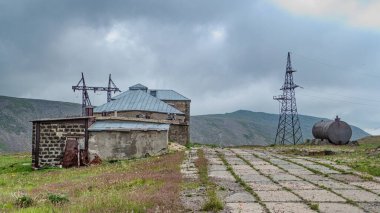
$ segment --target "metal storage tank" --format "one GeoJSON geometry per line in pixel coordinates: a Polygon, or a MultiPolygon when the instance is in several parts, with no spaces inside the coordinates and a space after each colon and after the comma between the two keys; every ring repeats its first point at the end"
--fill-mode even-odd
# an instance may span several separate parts
{"type": "Polygon", "coordinates": [[[321,140],[325,139],[329,140],[329,142],[334,144],[337,145],[347,144],[350,140],[352,135],[352,130],[350,126],[345,122],[340,120],[340,119],[337,115],[334,121],[321,121],[314,124],[312,131],[313,136],[317,139],[321,139],[321,140]]]}

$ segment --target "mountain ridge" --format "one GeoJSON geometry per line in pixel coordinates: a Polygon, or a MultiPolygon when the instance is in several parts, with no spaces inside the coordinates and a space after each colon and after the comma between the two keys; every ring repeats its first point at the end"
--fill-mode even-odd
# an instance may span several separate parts
{"type": "MultiPolygon", "coordinates": [[[[234,112],[221,114],[215,114],[192,116],[191,133],[191,138],[192,142],[218,145],[223,146],[246,145],[268,145],[273,144],[277,128],[279,115],[263,112],[255,112],[247,110],[238,110],[234,112]]],[[[332,120],[325,118],[321,118],[313,116],[303,115],[299,115],[303,137],[305,139],[309,139],[313,138],[311,129],[315,123],[321,120],[332,120]]],[[[359,128],[351,125],[353,132],[352,140],[354,140],[371,135],[359,128]]]]}
{"type": "MultiPolygon", "coordinates": [[[[221,145],[225,146],[230,145],[267,145],[273,142],[278,120],[278,115],[264,112],[254,112],[247,110],[239,110],[230,113],[201,115],[191,116],[191,123],[190,130],[192,142],[221,145]]],[[[35,119],[73,116],[81,114],[81,105],[75,103],[37,99],[20,98],[5,96],[0,96],[0,152],[22,152],[31,150],[32,125],[30,121],[35,119]]],[[[317,117],[300,115],[301,124],[306,136],[310,136],[313,123],[322,119],[317,117]]],[[[358,136],[368,136],[369,134],[355,127],[355,134],[359,133],[358,136]]]]}

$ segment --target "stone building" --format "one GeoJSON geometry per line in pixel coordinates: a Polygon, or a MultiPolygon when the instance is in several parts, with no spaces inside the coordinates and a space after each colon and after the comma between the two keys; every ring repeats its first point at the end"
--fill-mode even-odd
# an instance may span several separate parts
{"type": "Polygon", "coordinates": [[[100,159],[113,160],[143,157],[161,154],[167,152],[169,141],[186,145],[189,141],[190,105],[190,100],[176,92],[172,90],[151,90],[140,84],[138,84],[129,88],[129,90],[113,98],[112,101],[95,108],[94,113],[92,113],[92,108],[85,109],[88,116],[80,117],[33,120],[33,125],[32,148],[32,163],[34,168],[38,168],[48,166],[58,166],[67,167],[85,165],[89,164],[97,155],[100,159]]]}
{"type": "Polygon", "coordinates": [[[85,163],[82,161],[88,160],[86,153],[88,149],[88,128],[95,119],[91,117],[76,117],[72,118],[44,119],[33,121],[32,152],[32,163],[33,167],[38,168],[45,166],[65,166],[70,167],[73,163],[79,165],[85,163]],[[66,165],[63,161],[65,150],[69,147],[76,147],[75,149],[80,158],[75,157],[66,165]]]}
{"type": "Polygon", "coordinates": [[[165,122],[169,121],[170,125],[169,132],[169,141],[185,145],[189,142],[190,106],[191,100],[172,90],[148,89],[145,85],[137,84],[132,86],[128,90],[113,98],[113,101],[104,104],[95,108],[94,111],[94,116],[99,117],[103,116],[107,117],[111,116],[115,117],[132,118],[139,118],[142,120],[160,120],[165,122]]]}

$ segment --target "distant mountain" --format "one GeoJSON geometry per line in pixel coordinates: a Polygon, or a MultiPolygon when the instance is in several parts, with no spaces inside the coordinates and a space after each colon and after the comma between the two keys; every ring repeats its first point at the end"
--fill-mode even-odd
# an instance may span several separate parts
{"type": "MultiPolygon", "coordinates": [[[[225,146],[248,145],[268,145],[274,143],[279,118],[277,114],[271,114],[260,112],[255,112],[243,110],[240,110],[235,112],[223,114],[217,114],[194,116],[191,117],[191,124],[190,129],[191,141],[193,142],[205,144],[212,144],[225,146]]],[[[313,138],[312,133],[312,126],[318,121],[327,119],[301,115],[299,115],[304,140],[313,138]]],[[[352,140],[354,140],[370,135],[358,127],[352,126],[353,134],[352,140]]]]}
{"type": "Polygon", "coordinates": [[[30,121],[35,119],[44,118],[63,117],[71,115],[81,115],[81,105],[72,103],[53,101],[29,99],[17,98],[2,96],[0,96],[0,152],[11,152],[30,151],[31,147],[32,125],[30,121]]]}
{"type": "MultiPolygon", "coordinates": [[[[191,116],[191,141],[206,144],[219,144],[227,146],[240,145],[267,145],[272,143],[274,139],[278,120],[278,115],[265,113],[240,110],[232,113],[209,115],[191,116]]],[[[28,99],[0,96],[0,152],[17,152],[30,151],[31,147],[32,127],[31,120],[43,118],[52,118],[81,115],[81,105],[79,104],[55,101],[28,99]]],[[[311,128],[315,122],[321,120],[321,118],[306,116],[300,116],[304,138],[311,138],[311,128]]],[[[355,139],[367,136],[369,134],[356,127],[353,127],[353,134],[355,139]]]]}

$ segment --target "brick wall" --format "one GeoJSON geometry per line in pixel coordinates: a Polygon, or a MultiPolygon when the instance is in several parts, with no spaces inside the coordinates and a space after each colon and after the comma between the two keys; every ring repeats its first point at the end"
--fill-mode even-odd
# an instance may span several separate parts
{"type": "Polygon", "coordinates": [[[86,119],[80,120],[71,120],[49,121],[37,121],[33,122],[32,152],[32,162],[34,167],[55,166],[61,165],[64,153],[65,146],[67,138],[75,138],[80,141],[84,142],[86,133],[86,119]]]}

